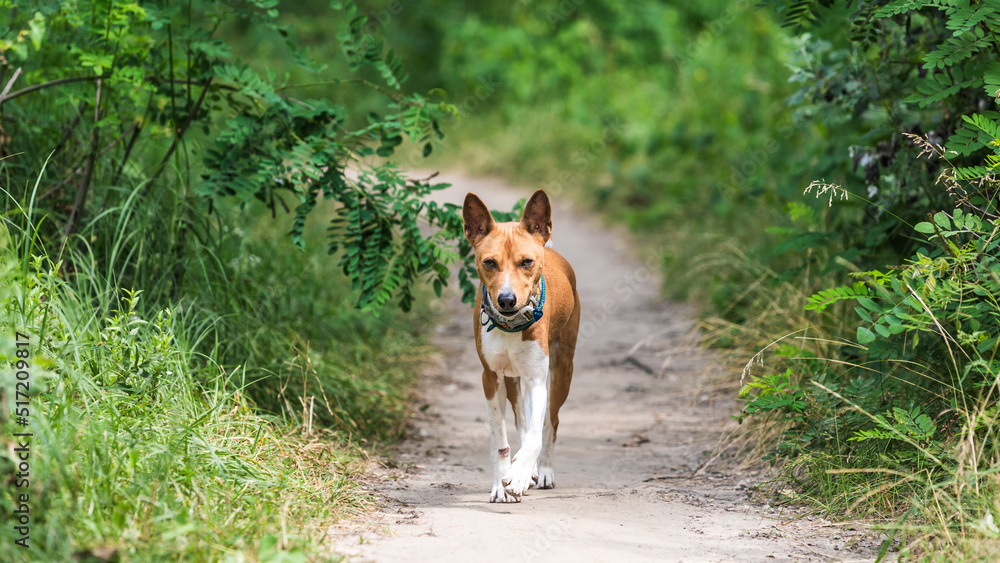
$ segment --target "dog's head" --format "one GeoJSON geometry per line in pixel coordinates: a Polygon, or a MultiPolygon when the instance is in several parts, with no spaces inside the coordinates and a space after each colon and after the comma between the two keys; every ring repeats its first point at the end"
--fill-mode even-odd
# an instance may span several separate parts
{"type": "Polygon", "coordinates": [[[544,246],[551,236],[552,229],[550,201],[544,191],[538,190],[531,197],[526,205],[520,222],[496,223],[482,200],[473,193],[467,194],[463,208],[464,230],[466,238],[474,248],[478,274],[500,313],[507,314],[516,312],[527,304],[543,270],[544,246]]]}

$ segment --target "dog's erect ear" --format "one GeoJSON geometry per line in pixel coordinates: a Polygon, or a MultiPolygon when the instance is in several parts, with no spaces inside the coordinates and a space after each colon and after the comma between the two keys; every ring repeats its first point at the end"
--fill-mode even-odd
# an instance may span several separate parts
{"type": "Polygon", "coordinates": [[[489,210],[479,197],[470,192],[466,196],[463,207],[464,232],[467,240],[474,246],[488,234],[494,227],[494,220],[489,210]]]}
{"type": "Polygon", "coordinates": [[[551,207],[547,194],[542,190],[537,190],[528,201],[525,207],[521,221],[521,225],[531,234],[541,237],[542,244],[548,242],[552,232],[551,207]]]}

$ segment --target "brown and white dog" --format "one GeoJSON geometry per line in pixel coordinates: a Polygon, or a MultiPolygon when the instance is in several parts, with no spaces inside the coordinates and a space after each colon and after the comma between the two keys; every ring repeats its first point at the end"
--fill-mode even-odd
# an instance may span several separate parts
{"type": "Polygon", "coordinates": [[[483,368],[483,386],[488,405],[493,483],[490,502],[517,502],[529,487],[554,488],[553,449],[559,422],[558,413],[569,393],[581,310],[574,271],[566,260],[548,245],[552,230],[550,201],[543,190],[534,193],[526,205],[520,222],[496,223],[482,200],[470,192],[466,197],[463,208],[464,232],[475,251],[476,267],[481,283],[474,315],[475,342],[483,368]],[[505,411],[507,399],[512,404],[519,441],[519,449],[512,458],[506,430],[505,411]]]}

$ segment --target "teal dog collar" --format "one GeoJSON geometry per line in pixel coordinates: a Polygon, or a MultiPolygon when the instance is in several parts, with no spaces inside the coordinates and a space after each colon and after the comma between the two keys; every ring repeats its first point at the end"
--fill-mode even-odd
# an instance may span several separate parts
{"type": "Polygon", "coordinates": [[[542,318],[546,292],[544,275],[542,275],[539,286],[539,291],[533,295],[526,306],[512,315],[504,315],[497,310],[484,284],[482,284],[481,325],[488,326],[487,332],[497,328],[505,332],[519,332],[526,329],[542,318]]]}

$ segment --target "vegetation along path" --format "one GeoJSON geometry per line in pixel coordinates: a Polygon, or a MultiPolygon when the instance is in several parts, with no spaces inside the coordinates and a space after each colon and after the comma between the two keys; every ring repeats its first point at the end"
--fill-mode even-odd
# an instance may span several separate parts
{"type": "MultiPolygon", "coordinates": [[[[443,355],[421,384],[421,414],[390,469],[381,470],[372,485],[389,499],[383,511],[362,529],[340,530],[338,550],[362,561],[744,561],[869,559],[877,543],[873,534],[817,519],[782,520],[777,509],[748,503],[748,488],[757,476],[715,470],[709,462],[735,407],[732,384],[721,393],[719,371],[692,340],[693,326],[689,309],[658,300],[659,257],[655,249],[635,251],[625,236],[572,209],[560,194],[554,194],[554,247],[573,264],[584,309],[571,394],[563,409],[556,451],[556,489],[530,491],[519,504],[490,504],[489,440],[480,364],[474,347],[469,306],[459,302],[457,291],[441,305],[446,314],[437,321],[435,340],[443,355]]],[[[452,175],[441,180],[454,185],[438,197],[460,204],[467,190],[479,194],[493,209],[508,209],[529,191],[506,186],[501,181],[452,175]]]]}

